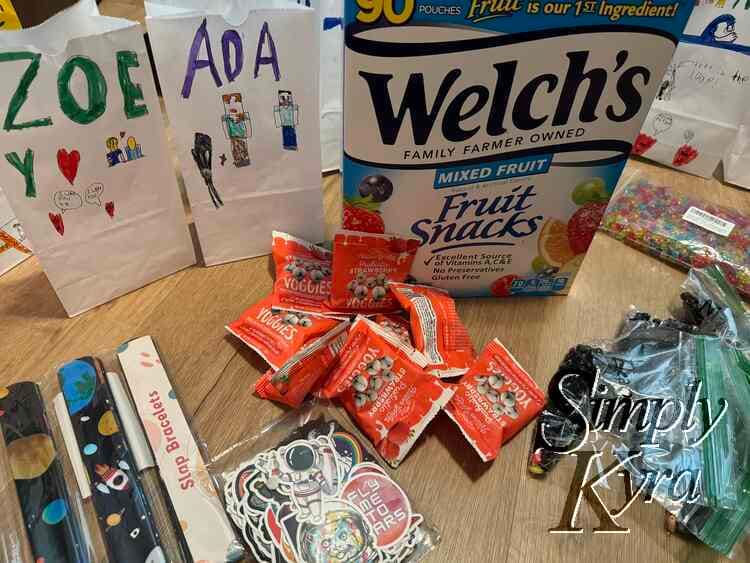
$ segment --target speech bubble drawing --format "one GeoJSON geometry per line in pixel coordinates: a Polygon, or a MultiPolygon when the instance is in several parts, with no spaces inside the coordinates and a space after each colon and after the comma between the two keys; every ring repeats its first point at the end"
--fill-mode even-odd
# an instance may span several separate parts
{"type": "Polygon", "coordinates": [[[56,207],[63,213],[68,210],[77,209],[82,207],[83,203],[81,196],[73,190],[61,190],[54,193],[53,197],[53,201],[56,207]]]}
{"type": "Polygon", "coordinates": [[[87,204],[93,205],[102,206],[101,200],[101,196],[103,192],[104,188],[103,183],[94,183],[85,189],[85,200],[87,204]]]}

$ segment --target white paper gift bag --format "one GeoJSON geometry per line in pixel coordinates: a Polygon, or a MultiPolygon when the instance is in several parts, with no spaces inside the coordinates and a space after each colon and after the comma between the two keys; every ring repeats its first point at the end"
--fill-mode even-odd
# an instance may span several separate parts
{"type": "Polygon", "coordinates": [[[143,38],[144,28],[131,21],[99,16],[93,0],[84,0],[33,29],[0,33],[0,61],[3,79],[0,83],[1,124],[0,163],[4,191],[31,242],[45,272],[68,314],[75,315],[194,263],[195,257],[166,143],[164,125],[143,38]]]}
{"type": "Polygon", "coordinates": [[[634,153],[674,168],[705,177],[711,177],[737,133],[739,123],[746,111],[750,84],[750,15],[741,4],[720,2],[699,4],[694,8],[668,70],[663,78],[655,100],[634,147],[634,153]]]}
{"type": "Polygon", "coordinates": [[[723,159],[723,164],[724,180],[732,184],[748,189],[750,189],[750,106],[747,113],[741,121],[736,135],[726,152],[723,159]]]}
{"type": "Polygon", "coordinates": [[[31,245],[26,236],[23,227],[13,211],[2,189],[0,189],[0,275],[5,273],[32,255],[31,245]]]}
{"type": "Polygon", "coordinates": [[[320,55],[320,80],[321,134],[322,169],[326,171],[341,169],[343,125],[342,119],[343,113],[343,0],[307,0],[307,4],[316,10],[321,20],[320,55]]]}
{"type": "Polygon", "coordinates": [[[146,2],[148,30],[158,73],[200,244],[206,266],[269,253],[272,229],[282,230],[315,242],[324,238],[322,199],[318,74],[319,70],[318,17],[313,10],[287,1],[196,1],[179,1],[180,7],[146,2]]]}

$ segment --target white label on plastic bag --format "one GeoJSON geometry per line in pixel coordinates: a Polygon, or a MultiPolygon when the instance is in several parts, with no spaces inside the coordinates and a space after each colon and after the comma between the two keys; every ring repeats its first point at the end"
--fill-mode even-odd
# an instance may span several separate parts
{"type": "Polygon", "coordinates": [[[684,220],[724,237],[729,236],[736,225],[712,214],[693,206],[691,206],[685,213],[682,218],[684,220]]]}

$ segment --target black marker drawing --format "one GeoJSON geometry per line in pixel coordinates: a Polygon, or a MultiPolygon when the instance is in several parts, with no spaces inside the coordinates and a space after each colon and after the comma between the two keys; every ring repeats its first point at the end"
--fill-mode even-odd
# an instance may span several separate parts
{"type": "Polygon", "coordinates": [[[224,205],[213,183],[212,174],[212,144],[211,137],[203,133],[195,133],[195,140],[194,147],[191,152],[208,189],[213,204],[217,209],[224,205]]]}
{"type": "Polygon", "coordinates": [[[673,117],[668,113],[661,112],[655,116],[652,122],[654,133],[657,136],[671,129],[673,122],[673,117]]]}

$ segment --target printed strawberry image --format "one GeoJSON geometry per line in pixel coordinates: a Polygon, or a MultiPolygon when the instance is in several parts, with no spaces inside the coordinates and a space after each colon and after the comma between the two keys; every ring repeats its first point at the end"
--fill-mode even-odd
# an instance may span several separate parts
{"type": "Polygon", "coordinates": [[[396,445],[400,446],[412,437],[412,430],[410,426],[403,422],[397,422],[389,431],[386,440],[396,445]]]}
{"type": "Polygon", "coordinates": [[[342,228],[349,230],[367,232],[381,234],[385,233],[385,227],[383,219],[378,211],[371,211],[357,205],[348,202],[344,204],[343,213],[342,228]]]}
{"type": "Polygon", "coordinates": [[[672,162],[674,166],[683,166],[689,163],[695,159],[699,154],[697,150],[688,144],[685,144],[678,148],[675,154],[672,162]]]}
{"type": "Polygon", "coordinates": [[[381,442],[378,449],[383,458],[389,461],[393,461],[397,460],[400,453],[400,446],[387,438],[381,442]]]}
{"type": "Polygon", "coordinates": [[[48,216],[52,224],[57,232],[62,236],[64,235],[64,226],[62,214],[49,212],[48,216]]]}
{"type": "Polygon", "coordinates": [[[380,205],[391,197],[393,190],[393,184],[387,177],[380,175],[366,176],[360,183],[357,195],[346,197],[343,206],[342,226],[344,229],[381,234],[385,233],[385,225],[380,212],[380,205]]]}
{"type": "Polygon", "coordinates": [[[591,202],[578,209],[571,217],[567,226],[568,240],[571,250],[577,255],[586,252],[595,234],[607,207],[607,203],[591,202]]]}
{"type": "Polygon", "coordinates": [[[108,201],[110,202],[105,203],[105,209],[108,215],[112,218],[114,217],[115,211],[115,206],[113,201],[108,201]]]}
{"type": "Polygon", "coordinates": [[[512,285],[514,280],[519,277],[515,275],[511,274],[499,278],[492,283],[490,287],[492,294],[498,297],[504,297],[511,296],[512,292],[512,285]]]}
{"type": "Polygon", "coordinates": [[[641,155],[648,151],[656,142],[656,139],[646,134],[641,132],[639,133],[634,142],[631,151],[631,155],[641,155]]]}

